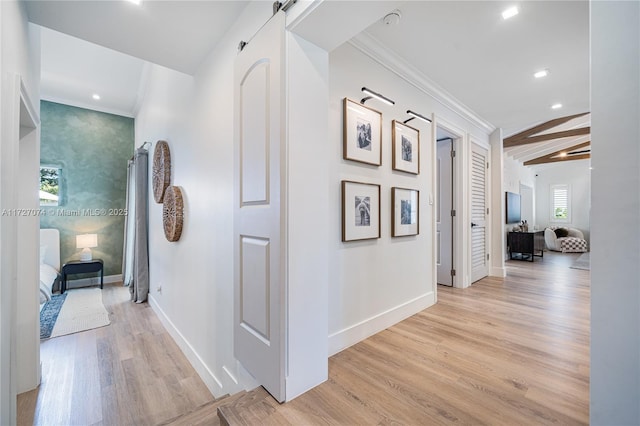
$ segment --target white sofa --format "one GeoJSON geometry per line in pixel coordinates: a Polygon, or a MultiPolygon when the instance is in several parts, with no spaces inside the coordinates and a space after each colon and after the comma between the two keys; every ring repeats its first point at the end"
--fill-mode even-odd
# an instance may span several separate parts
{"type": "Polygon", "coordinates": [[[545,242],[548,249],[553,251],[557,251],[565,253],[570,252],[587,252],[587,243],[582,232],[577,229],[569,227],[555,226],[545,228],[545,242]],[[554,229],[563,228],[568,229],[568,237],[557,237],[554,229]]]}

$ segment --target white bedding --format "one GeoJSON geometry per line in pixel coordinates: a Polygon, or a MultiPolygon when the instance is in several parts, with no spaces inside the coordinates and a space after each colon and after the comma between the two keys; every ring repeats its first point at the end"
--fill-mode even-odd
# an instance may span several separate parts
{"type": "Polygon", "coordinates": [[[58,277],[58,272],[60,265],[60,256],[59,233],[57,229],[40,229],[40,303],[42,304],[51,298],[53,287],[58,277]]]}

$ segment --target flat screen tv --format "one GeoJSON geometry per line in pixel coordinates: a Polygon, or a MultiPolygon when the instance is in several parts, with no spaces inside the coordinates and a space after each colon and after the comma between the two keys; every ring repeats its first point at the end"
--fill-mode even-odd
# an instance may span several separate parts
{"type": "Polygon", "coordinates": [[[505,193],[506,217],[506,224],[517,223],[521,222],[521,197],[519,194],[508,192],[505,193]]]}

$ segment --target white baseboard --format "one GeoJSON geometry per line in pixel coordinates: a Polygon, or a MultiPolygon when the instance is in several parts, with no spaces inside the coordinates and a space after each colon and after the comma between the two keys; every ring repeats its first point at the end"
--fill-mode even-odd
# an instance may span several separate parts
{"type": "MultiPolygon", "coordinates": [[[[86,287],[91,286],[95,286],[100,284],[100,277],[91,277],[89,278],[85,278],[73,280],[67,280],[67,289],[76,288],[86,287]]],[[[104,275],[103,280],[104,284],[122,282],[122,274],[105,276],[104,275]]]]}
{"type": "Polygon", "coordinates": [[[490,272],[490,276],[497,277],[502,277],[502,278],[506,277],[506,268],[504,267],[492,267],[490,272]]]}
{"type": "MultiPolygon", "coordinates": [[[[222,383],[209,368],[191,345],[173,323],[152,296],[150,293],[148,299],[150,305],[167,331],[179,347],[189,361],[212,394],[217,398],[229,392],[229,389],[225,389],[222,383]]],[[[234,376],[230,376],[235,380],[234,376]]]]}
{"type": "Polygon", "coordinates": [[[400,305],[383,312],[337,332],[330,335],[328,345],[329,356],[333,355],[407,318],[431,306],[435,303],[435,292],[429,292],[400,305]]]}

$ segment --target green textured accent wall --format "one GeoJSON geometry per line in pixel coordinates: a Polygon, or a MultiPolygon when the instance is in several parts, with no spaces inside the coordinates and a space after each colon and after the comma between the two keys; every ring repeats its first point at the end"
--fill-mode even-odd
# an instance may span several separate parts
{"type": "Polygon", "coordinates": [[[127,163],[133,154],[134,144],[134,119],[45,101],[41,101],[41,164],[61,167],[60,187],[61,195],[60,205],[55,207],[42,207],[40,228],[56,228],[60,230],[61,250],[61,264],[80,257],[80,249],[76,248],[76,235],[86,233],[98,234],[98,247],[92,249],[93,257],[104,260],[104,275],[117,275],[122,273],[123,237],[125,219],[124,212],[126,201],[127,163]]]}

